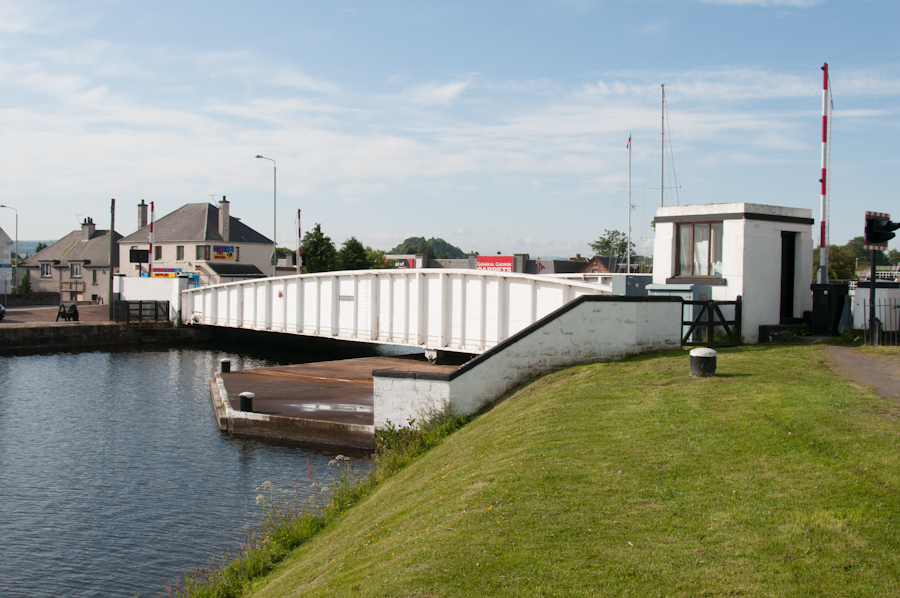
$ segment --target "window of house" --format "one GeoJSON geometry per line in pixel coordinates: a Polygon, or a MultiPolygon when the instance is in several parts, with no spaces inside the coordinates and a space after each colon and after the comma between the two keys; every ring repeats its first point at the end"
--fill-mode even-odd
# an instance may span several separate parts
{"type": "Polygon", "coordinates": [[[70,276],[73,278],[80,278],[82,275],[82,263],[70,263],[70,276]]]}
{"type": "Polygon", "coordinates": [[[40,263],[40,277],[52,277],[51,263],[40,263]]]}
{"type": "Polygon", "coordinates": [[[238,262],[240,261],[240,249],[237,245],[235,248],[235,261],[238,262]]]}
{"type": "Polygon", "coordinates": [[[722,242],[723,224],[719,222],[703,223],[679,224],[677,228],[678,256],[678,266],[676,275],[683,276],[722,276],[722,242]]]}
{"type": "Polygon", "coordinates": [[[196,248],[196,260],[210,260],[210,246],[198,245],[196,248]]]}
{"type": "Polygon", "coordinates": [[[183,261],[184,259],[184,246],[176,246],[176,260],[179,261],[183,261]]]}
{"type": "Polygon", "coordinates": [[[97,278],[97,270],[93,270],[91,271],[92,277],[92,283],[93,285],[97,285],[98,281],[97,283],[98,276],[97,278]]]}
{"type": "Polygon", "coordinates": [[[154,261],[161,261],[162,259],[162,247],[158,245],[154,247],[154,261]]]}

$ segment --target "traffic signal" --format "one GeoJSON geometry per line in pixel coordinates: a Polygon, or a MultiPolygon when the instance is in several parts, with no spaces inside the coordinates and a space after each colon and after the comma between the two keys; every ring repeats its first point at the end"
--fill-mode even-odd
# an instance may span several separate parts
{"type": "Polygon", "coordinates": [[[866,212],[865,245],[865,249],[883,250],[887,250],[887,245],[889,240],[895,237],[894,231],[900,228],[900,223],[891,223],[889,214],[874,212],[866,212]]]}

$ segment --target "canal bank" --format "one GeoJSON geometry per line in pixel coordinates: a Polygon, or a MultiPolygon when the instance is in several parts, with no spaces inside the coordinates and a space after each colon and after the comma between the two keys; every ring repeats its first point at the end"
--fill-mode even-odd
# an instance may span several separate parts
{"type": "Polygon", "coordinates": [[[448,374],[456,369],[456,365],[432,365],[421,356],[387,357],[381,356],[283,366],[236,372],[219,372],[210,382],[210,391],[218,429],[235,435],[307,442],[364,449],[374,449],[374,370],[439,374],[448,374]],[[241,397],[242,393],[252,393],[252,411],[241,411],[241,397]]]}

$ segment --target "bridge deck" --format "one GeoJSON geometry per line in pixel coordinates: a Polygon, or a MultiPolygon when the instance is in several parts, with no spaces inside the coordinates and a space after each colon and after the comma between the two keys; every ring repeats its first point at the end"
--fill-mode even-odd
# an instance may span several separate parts
{"type": "Polygon", "coordinates": [[[432,365],[422,359],[399,357],[373,357],[265,368],[220,374],[227,390],[232,409],[238,410],[240,392],[254,392],[253,411],[258,413],[347,424],[372,425],[374,395],[372,371],[378,369],[448,373],[458,366],[432,365]]]}

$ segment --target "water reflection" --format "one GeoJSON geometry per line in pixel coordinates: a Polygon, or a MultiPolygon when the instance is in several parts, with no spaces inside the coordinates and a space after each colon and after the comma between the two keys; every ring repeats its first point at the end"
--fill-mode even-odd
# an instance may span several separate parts
{"type": "MultiPolygon", "coordinates": [[[[338,451],[293,444],[233,438],[218,433],[211,410],[208,383],[223,357],[231,359],[234,371],[311,359],[223,351],[219,348],[41,354],[0,357],[0,538],[0,596],[157,596],[168,582],[184,571],[238,545],[259,485],[268,480],[306,496],[310,487],[307,459],[312,476],[327,482],[327,463],[338,451]]],[[[355,458],[355,467],[367,467],[360,452],[339,451],[355,458]]]]}

